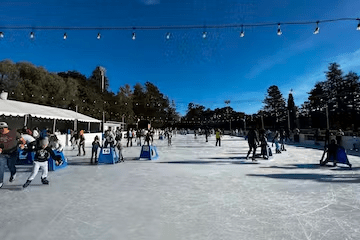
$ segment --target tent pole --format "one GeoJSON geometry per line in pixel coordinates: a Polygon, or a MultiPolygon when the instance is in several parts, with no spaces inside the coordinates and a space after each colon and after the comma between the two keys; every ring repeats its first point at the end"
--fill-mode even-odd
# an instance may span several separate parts
{"type": "Polygon", "coordinates": [[[54,118],[53,131],[53,135],[55,133],[56,129],[56,119],[54,118]]]}
{"type": "Polygon", "coordinates": [[[24,122],[24,126],[28,125],[27,124],[28,116],[27,114],[24,115],[25,119],[24,122]]]}

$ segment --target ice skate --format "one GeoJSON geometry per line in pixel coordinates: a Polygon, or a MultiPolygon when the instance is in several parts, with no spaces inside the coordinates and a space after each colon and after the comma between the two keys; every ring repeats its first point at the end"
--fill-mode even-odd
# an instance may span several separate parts
{"type": "Polygon", "coordinates": [[[44,184],[48,185],[49,183],[49,181],[45,178],[41,178],[42,185],[43,184],[44,184]]]}
{"type": "Polygon", "coordinates": [[[24,183],[23,188],[25,188],[29,186],[31,182],[31,180],[27,180],[25,184],[24,183]]]}

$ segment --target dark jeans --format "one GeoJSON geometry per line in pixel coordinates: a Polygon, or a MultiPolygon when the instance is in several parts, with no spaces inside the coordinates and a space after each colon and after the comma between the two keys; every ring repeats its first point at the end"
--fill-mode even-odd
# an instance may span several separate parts
{"type": "Polygon", "coordinates": [[[0,183],[4,182],[3,181],[4,174],[5,170],[5,163],[6,163],[10,171],[12,177],[16,172],[16,169],[15,164],[18,154],[17,150],[12,153],[8,154],[0,154],[0,183]]]}
{"type": "Polygon", "coordinates": [[[128,138],[127,141],[127,147],[129,147],[129,142],[131,147],[132,145],[132,138],[128,138]]]}
{"type": "Polygon", "coordinates": [[[219,146],[221,146],[221,139],[220,138],[216,138],[216,147],[219,142],[219,146]]]}
{"type": "Polygon", "coordinates": [[[95,158],[95,164],[97,162],[98,148],[94,149],[93,147],[92,152],[91,159],[91,163],[93,163],[93,158],[95,158]]]}
{"type": "Polygon", "coordinates": [[[81,155],[81,147],[85,156],[85,145],[84,144],[80,144],[78,147],[78,151],[79,149],[78,154],[79,155],[81,155]]]}
{"type": "Polygon", "coordinates": [[[247,158],[249,156],[252,150],[253,150],[253,158],[252,156],[253,160],[255,158],[256,150],[257,146],[256,143],[248,143],[249,147],[249,150],[247,154],[247,158]]]}

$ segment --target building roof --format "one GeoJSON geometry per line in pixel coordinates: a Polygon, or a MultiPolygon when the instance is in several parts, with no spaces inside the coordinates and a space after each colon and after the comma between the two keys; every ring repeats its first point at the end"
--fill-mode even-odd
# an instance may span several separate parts
{"type": "Polygon", "coordinates": [[[33,117],[40,118],[54,119],[63,120],[77,120],[83,122],[102,122],[99,120],[71,110],[64,109],[29,103],[11,100],[0,99],[0,115],[11,116],[18,116],[22,117],[28,114],[33,117]]]}

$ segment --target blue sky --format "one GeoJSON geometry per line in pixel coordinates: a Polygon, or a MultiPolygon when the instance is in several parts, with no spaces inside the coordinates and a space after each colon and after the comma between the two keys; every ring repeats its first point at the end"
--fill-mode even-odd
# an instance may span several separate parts
{"type": "Polygon", "coordinates": [[[315,25],[281,25],[283,35],[277,36],[277,26],[245,28],[245,38],[239,38],[240,29],[229,28],[223,29],[207,29],[207,39],[202,38],[203,29],[161,30],[136,30],[137,40],[132,40],[132,30],[67,30],[68,39],[63,41],[64,30],[34,30],[36,39],[30,40],[29,36],[30,30],[14,30],[1,28],[15,26],[46,27],[121,27],[243,24],[312,21],[341,18],[360,18],[360,0],[283,1],[187,0],[182,1],[158,0],[106,1],[97,0],[49,1],[42,0],[34,1],[2,0],[0,4],[0,29],[6,36],[0,40],[0,60],[9,59],[15,62],[26,61],[45,68],[51,72],[75,70],[89,76],[96,66],[100,65],[106,68],[106,75],[109,79],[111,90],[116,93],[120,86],[127,84],[134,86],[137,82],[144,84],[147,80],[153,83],[166,95],[175,102],[180,113],[184,114],[190,101],[212,109],[225,106],[224,101],[231,100],[230,107],[248,114],[255,113],[262,108],[262,102],[269,86],[277,84],[286,99],[289,92],[293,88],[296,105],[300,105],[307,99],[308,93],[316,82],[324,79],[328,64],[332,62],[339,63],[344,72],[353,71],[360,74],[360,31],[356,31],[357,21],[344,21],[319,24],[320,34],[312,35],[315,25]],[[165,36],[167,32],[171,32],[171,37],[168,41],[165,36]],[[95,38],[99,31],[102,36],[100,40],[95,38]]]}

